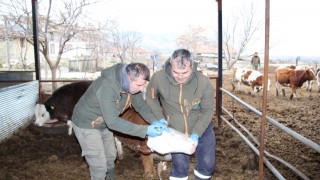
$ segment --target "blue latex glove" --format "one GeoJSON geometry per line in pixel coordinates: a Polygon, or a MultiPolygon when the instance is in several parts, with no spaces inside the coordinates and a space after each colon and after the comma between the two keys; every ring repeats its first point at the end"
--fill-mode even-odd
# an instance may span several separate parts
{"type": "Polygon", "coordinates": [[[155,137],[161,135],[164,129],[163,127],[162,129],[162,127],[158,125],[152,125],[154,124],[150,125],[149,125],[147,130],[147,134],[146,135],[151,137],[155,137]]]}
{"type": "Polygon", "coordinates": [[[169,132],[169,129],[167,125],[168,125],[167,121],[165,119],[162,119],[152,122],[152,125],[156,125],[159,126],[164,130],[168,132],[169,132]]]}
{"type": "Polygon", "coordinates": [[[165,119],[162,119],[158,120],[159,122],[164,124],[167,125],[168,125],[168,123],[165,119]]]}
{"type": "Polygon", "coordinates": [[[198,142],[199,138],[199,135],[195,133],[192,133],[189,138],[193,141],[198,142]]]}

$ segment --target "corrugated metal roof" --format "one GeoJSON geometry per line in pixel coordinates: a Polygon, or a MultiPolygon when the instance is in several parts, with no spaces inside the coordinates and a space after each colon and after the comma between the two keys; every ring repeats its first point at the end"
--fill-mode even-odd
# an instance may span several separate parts
{"type": "Polygon", "coordinates": [[[39,96],[39,90],[38,92],[39,82],[37,81],[33,81],[31,82],[25,83],[4,88],[0,89],[0,142],[10,137],[13,133],[17,131],[21,128],[23,128],[30,124],[34,115],[35,107],[37,101],[39,96]]]}

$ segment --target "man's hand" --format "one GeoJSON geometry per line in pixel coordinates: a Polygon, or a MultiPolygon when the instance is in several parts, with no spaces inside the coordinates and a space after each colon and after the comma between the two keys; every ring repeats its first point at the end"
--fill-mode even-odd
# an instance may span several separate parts
{"type": "Polygon", "coordinates": [[[197,133],[192,133],[189,138],[193,141],[198,142],[199,138],[199,135],[195,134],[197,133]]]}
{"type": "Polygon", "coordinates": [[[147,134],[146,135],[151,137],[155,137],[161,135],[164,129],[162,126],[156,125],[149,125],[147,130],[147,134]]]}
{"type": "Polygon", "coordinates": [[[168,123],[165,119],[162,119],[158,120],[159,122],[164,124],[167,125],[168,125],[168,123]]]}
{"type": "Polygon", "coordinates": [[[168,124],[166,120],[165,119],[162,119],[152,122],[151,126],[152,125],[156,125],[162,127],[162,129],[168,132],[169,132],[169,128],[167,126],[168,124]]]}

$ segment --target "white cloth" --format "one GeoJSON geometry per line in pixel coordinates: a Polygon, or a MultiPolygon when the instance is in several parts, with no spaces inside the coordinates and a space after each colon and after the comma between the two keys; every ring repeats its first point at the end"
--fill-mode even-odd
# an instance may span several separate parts
{"type": "Polygon", "coordinates": [[[161,154],[174,153],[183,153],[188,154],[190,155],[194,153],[196,149],[198,143],[192,140],[186,135],[171,128],[169,128],[170,132],[164,131],[163,131],[162,135],[154,137],[148,137],[147,146],[153,151],[155,151],[161,154]]]}

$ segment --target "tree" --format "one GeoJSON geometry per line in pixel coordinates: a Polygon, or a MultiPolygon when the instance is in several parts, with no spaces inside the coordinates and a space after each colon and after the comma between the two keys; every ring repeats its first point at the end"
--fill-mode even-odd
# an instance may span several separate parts
{"type": "Polygon", "coordinates": [[[142,40],[142,37],[140,33],[136,32],[121,32],[116,28],[112,31],[111,32],[111,39],[109,42],[110,46],[113,47],[114,52],[115,50],[116,55],[121,61],[123,63],[127,63],[128,57],[127,57],[128,55],[131,59],[131,61],[134,60],[134,53],[137,48],[142,40]]]}
{"type": "Polygon", "coordinates": [[[196,55],[198,51],[198,47],[202,44],[204,44],[207,40],[205,33],[206,32],[206,28],[200,27],[195,27],[189,26],[187,30],[180,36],[177,38],[176,43],[179,46],[188,49],[193,52],[194,56],[196,55]]]}
{"type": "Polygon", "coordinates": [[[22,68],[26,70],[26,63],[27,59],[26,58],[28,50],[30,44],[27,43],[27,35],[30,30],[31,26],[31,22],[27,22],[31,19],[23,19],[22,14],[24,14],[29,17],[30,17],[32,12],[28,11],[26,1],[9,1],[9,2],[1,0],[0,4],[2,8],[0,9],[1,19],[3,23],[4,21],[4,33],[0,35],[4,37],[3,38],[7,43],[7,57],[8,65],[9,65],[8,69],[11,69],[9,60],[10,62],[11,57],[9,41],[18,40],[20,41],[19,51],[19,55],[15,55],[15,57],[19,57],[17,58],[21,60],[17,63],[22,64],[22,68]],[[16,23],[14,22],[20,22],[22,21],[27,21],[25,25],[21,27],[15,25],[16,23]],[[16,18],[11,18],[14,14],[16,18]],[[18,17],[17,14],[21,14],[18,17]]]}
{"type": "MultiPolygon", "coordinates": [[[[94,27],[91,23],[87,24],[86,26],[88,30],[89,31],[83,32],[75,37],[77,39],[81,39],[85,41],[87,46],[83,47],[83,50],[84,48],[86,53],[84,56],[83,53],[80,57],[76,57],[76,59],[83,60],[85,60],[80,62],[87,62],[89,59],[92,65],[96,65],[95,67],[90,67],[85,69],[81,69],[80,67],[85,67],[79,65],[79,69],[83,71],[89,70],[91,72],[95,72],[97,69],[97,65],[105,59],[105,55],[109,52],[111,48],[107,42],[108,42],[110,38],[108,35],[109,31],[112,31],[117,28],[117,23],[116,21],[112,21],[112,25],[110,22],[108,29],[103,29],[94,27]]],[[[69,49],[69,47],[67,51],[65,48],[65,52],[74,50],[76,49],[69,49]]],[[[76,47],[77,50],[80,47],[76,47]]],[[[86,63],[87,66],[90,63],[86,63]]]]}
{"type": "MultiPolygon", "coordinates": [[[[51,69],[52,79],[56,80],[56,73],[63,54],[66,50],[66,43],[73,39],[80,33],[93,31],[92,29],[79,25],[88,20],[84,13],[84,9],[96,2],[90,2],[90,0],[68,0],[56,1],[48,0],[46,1],[41,1],[39,5],[39,27],[39,49],[51,69]],[[53,32],[57,34],[58,48],[57,56],[53,58],[50,55],[50,46],[49,42],[53,32]]],[[[33,44],[32,26],[31,15],[31,10],[27,3],[29,1],[23,0],[0,0],[1,10],[1,14],[6,16],[12,27],[16,27],[14,30],[24,33],[26,41],[31,44],[33,44]]],[[[95,31],[99,29],[105,29],[112,27],[113,23],[107,22],[105,24],[94,30],[95,31]]],[[[53,82],[53,89],[56,89],[57,85],[53,82]]]]}
{"type": "Polygon", "coordinates": [[[256,17],[256,10],[252,3],[249,10],[243,9],[243,10],[240,14],[240,16],[236,16],[232,21],[226,20],[224,24],[223,37],[223,54],[225,58],[227,64],[227,68],[229,69],[238,61],[250,42],[251,41],[253,40],[253,36],[260,30],[262,23],[256,21],[255,17],[256,17]]]}

